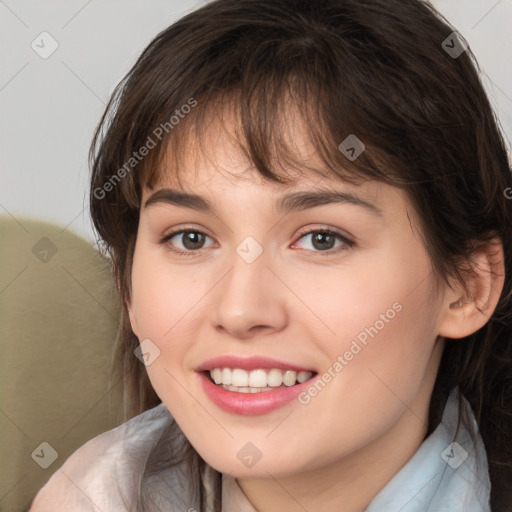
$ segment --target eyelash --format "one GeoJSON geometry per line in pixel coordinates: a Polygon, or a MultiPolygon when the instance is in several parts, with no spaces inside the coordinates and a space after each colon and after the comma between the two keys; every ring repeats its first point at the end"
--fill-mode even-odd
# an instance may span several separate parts
{"type": "MultiPolygon", "coordinates": [[[[306,251],[316,253],[321,256],[329,256],[353,248],[356,243],[341,234],[330,229],[322,228],[320,229],[307,230],[305,229],[300,231],[297,241],[310,234],[319,233],[325,234],[333,236],[342,241],[344,245],[335,249],[331,249],[324,251],[319,251],[304,249],[306,251]]],[[[171,244],[168,243],[170,239],[179,234],[192,233],[198,233],[207,236],[205,233],[196,229],[188,229],[184,228],[170,233],[166,235],[159,240],[159,243],[163,245],[167,245],[172,252],[179,255],[190,257],[194,256],[203,249],[185,251],[171,247],[171,244]]]]}

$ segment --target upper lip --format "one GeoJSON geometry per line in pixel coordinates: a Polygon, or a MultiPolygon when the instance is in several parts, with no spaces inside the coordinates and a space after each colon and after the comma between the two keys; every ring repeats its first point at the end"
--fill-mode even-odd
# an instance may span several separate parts
{"type": "Polygon", "coordinates": [[[246,370],[265,369],[271,369],[275,368],[284,370],[303,371],[307,371],[316,372],[309,368],[294,364],[266,357],[257,356],[249,357],[244,357],[229,355],[225,355],[210,359],[201,364],[195,371],[208,371],[217,368],[229,368],[233,369],[237,368],[246,370]]]}

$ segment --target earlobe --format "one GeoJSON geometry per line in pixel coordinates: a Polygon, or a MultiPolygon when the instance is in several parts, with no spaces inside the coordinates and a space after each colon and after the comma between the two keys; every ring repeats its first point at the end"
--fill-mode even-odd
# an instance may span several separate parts
{"type": "Polygon", "coordinates": [[[504,256],[502,244],[499,237],[495,237],[487,244],[478,248],[472,255],[469,271],[465,272],[467,291],[459,283],[447,292],[445,299],[444,314],[439,329],[439,335],[448,338],[458,339],[471,335],[486,324],[492,315],[498,303],[504,284],[504,256]]]}

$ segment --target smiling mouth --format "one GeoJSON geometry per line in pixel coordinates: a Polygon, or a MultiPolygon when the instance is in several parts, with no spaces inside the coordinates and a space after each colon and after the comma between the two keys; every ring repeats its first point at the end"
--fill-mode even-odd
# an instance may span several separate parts
{"type": "Polygon", "coordinates": [[[216,368],[202,372],[208,380],[224,390],[241,393],[258,393],[272,391],[295,386],[313,378],[318,373],[310,371],[304,371],[282,370],[277,368],[267,369],[257,369],[249,371],[238,368],[216,368]]]}

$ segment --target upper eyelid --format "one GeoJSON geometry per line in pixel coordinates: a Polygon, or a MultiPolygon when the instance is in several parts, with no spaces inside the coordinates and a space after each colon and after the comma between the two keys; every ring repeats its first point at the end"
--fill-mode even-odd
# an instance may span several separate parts
{"type": "MultiPolygon", "coordinates": [[[[312,232],[321,231],[330,231],[346,238],[356,238],[351,235],[343,232],[345,230],[340,230],[340,228],[335,228],[328,226],[324,224],[320,224],[319,226],[315,227],[307,227],[298,229],[298,234],[301,235],[308,234],[312,232]]],[[[174,236],[183,232],[196,232],[201,233],[213,238],[211,235],[209,235],[206,229],[202,227],[198,228],[193,226],[189,226],[185,225],[185,226],[170,230],[168,234],[161,235],[165,237],[172,235],[174,236]]]]}
{"type": "MultiPolygon", "coordinates": [[[[320,227],[311,227],[301,228],[295,238],[294,244],[304,237],[316,232],[329,232],[341,238],[345,243],[355,244],[355,239],[353,236],[342,233],[338,229],[323,225],[320,227]]],[[[214,240],[209,234],[198,228],[185,226],[174,230],[164,235],[160,239],[163,241],[167,241],[176,236],[189,232],[200,233],[214,240]]],[[[197,252],[201,250],[200,248],[196,251],[190,251],[193,252],[197,252]]]]}

